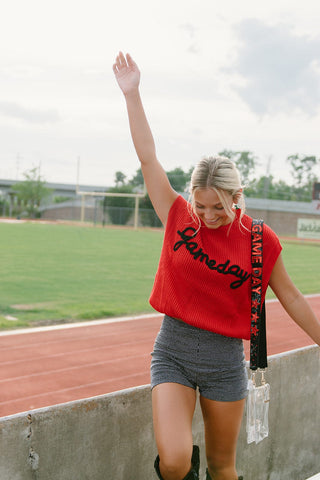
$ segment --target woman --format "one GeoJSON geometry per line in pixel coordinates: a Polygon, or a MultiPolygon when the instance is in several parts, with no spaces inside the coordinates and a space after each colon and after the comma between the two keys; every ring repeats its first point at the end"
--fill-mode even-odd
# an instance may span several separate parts
{"type": "MultiPolygon", "coordinates": [[[[238,480],[235,466],[236,448],[247,392],[247,380],[242,339],[250,339],[251,244],[250,235],[252,219],[244,214],[244,203],[239,175],[233,163],[225,157],[204,158],[196,167],[191,177],[191,200],[187,202],[173,190],[163,169],[157,158],[152,134],[145,115],[139,92],[140,72],[130,55],[125,56],[120,52],[113,67],[117,81],[125,97],[133,142],[139,159],[147,190],[156,212],[165,227],[165,235],[159,266],[150,299],[151,305],[165,316],[154,346],[151,365],[151,381],[154,429],[158,452],[155,467],[158,477],[164,480],[189,480],[199,478],[199,452],[197,446],[193,446],[191,425],[196,402],[196,388],[200,393],[200,402],[204,421],[207,464],[207,479],[220,480],[238,480]]],[[[262,300],[269,284],[291,318],[316,342],[320,345],[320,325],[309,305],[290,279],[283,265],[280,243],[273,231],[265,225],[263,237],[264,258],[262,300]]]]}

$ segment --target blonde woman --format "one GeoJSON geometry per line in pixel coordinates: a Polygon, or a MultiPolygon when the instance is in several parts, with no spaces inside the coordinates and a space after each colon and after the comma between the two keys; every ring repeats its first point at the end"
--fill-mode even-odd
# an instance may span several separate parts
{"type": "MultiPolygon", "coordinates": [[[[151,364],[151,379],[154,431],[158,450],[155,467],[158,478],[165,480],[191,480],[199,478],[199,448],[193,444],[191,425],[196,403],[196,391],[199,391],[204,423],[207,465],[207,480],[239,480],[235,466],[236,448],[247,392],[247,378],[242,339],[250,339],[251,218],[246,215],[239,174],[233,163],[226,157],[211,157],[202,159],[195,168],[191,180],[191,197],[189,203],[171,187],[166,174],[157,158],[154,141],[143,107],[139,91],[140,72],[129,53],[125,56],[120,52],[113,66],[115,76],[125,98],[131,133],[149,195],[156,212],[165,228],[165,233],[159,265],[150,299],[151,305],[165,316],[155,342],[151,364]]],[[[275,233],[265,225],[263,237],[264,262],[262,300],[269,284],[293,320],[305,330],[316,343],[320,344],[320,324],[304,298],[293,284],[286,271],[281,256],[281,245],[275,233]]]]}

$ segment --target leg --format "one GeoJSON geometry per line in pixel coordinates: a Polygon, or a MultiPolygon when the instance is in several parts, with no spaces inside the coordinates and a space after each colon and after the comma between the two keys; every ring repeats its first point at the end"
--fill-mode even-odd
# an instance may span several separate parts
{"type": "Polygon", "coordinates": [[[193,450],[192,427],[192,422],[196,401],[196,393],[194,389],[177,383],[163,383],[154,387],[152,391],[153,422],[156,442],[160,459],[160,467],[161,475],[164,480],[181,480],[187,475],[191,468],[191,459],[193,450]]]}
{"type": "Polygon", "coordinates": [[[245,402],[245,399],[233,402],[219,402],[200,397],[200,401],[204,420],[205,431],[206,453],[209,473],[213,480],[237,480],[238,478],[235,467],[237,441],[240,430],[245,402]]]}

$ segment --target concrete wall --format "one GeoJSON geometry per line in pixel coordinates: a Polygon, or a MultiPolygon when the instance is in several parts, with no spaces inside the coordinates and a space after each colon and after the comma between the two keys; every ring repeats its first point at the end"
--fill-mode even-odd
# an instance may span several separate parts
{"type": "Polygon", "coordinates": [[[262,210],[251,208],[247,208],[246,213],[253,218],[262,218],[266,224],[272,228],[278,235],[288,235],[297,236],[298,223],[298,219],[302,218],[306,218],[312,220],[319,220],[319,215],[313,214],[305,214],[293,212],[286,212],[276,211],[262,210]]]}
{"type": "MultiPolygon", "coordinates": [[[[153,462],[156,452],[152,430],[151,402],[149,385],[137,388],[11,416],[0,419],[0,480],[150,480],[156,477],[153,471],[153,462]]],[[[320,471],[320,362],[319,347],[313,346],[270,357],[267,379],[271,385],[270,422],[270,436],[258,445],[246,443],[245,417],[240,435],[237,461],[239,474],[243,474],[245,480],[303,480],[320,471]]],[[[198,404],[193,423],[194,439],[201,447],[201,479],[204,478],[205,465],[203,431],[200,411],[198,404]]]]}

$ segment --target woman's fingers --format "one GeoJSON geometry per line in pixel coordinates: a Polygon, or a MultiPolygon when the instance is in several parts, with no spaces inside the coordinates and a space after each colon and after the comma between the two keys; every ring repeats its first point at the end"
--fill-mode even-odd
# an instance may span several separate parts
{"type": "Polygon", "coordinates": [[[119,60],[120,65],[123,66],[127,66],[126,60],[124,55],[120,50],[118,57],[117,57],[119,60]]]}
{"type": "Polygon", "coordinates": [[[120,70],[122,68],[132,67],[135,66],[135,63],[130,55],[130,54],[127,53],[126,56],[120,51],[116,58],[116,61],[114,65],[113,66],[113,70],[116,72],[120,70]]]}
{"type": "Polygon", "coordinates": [[[132,67],[136,65],[131,56],[128,52],[126,55],[126,58],[128,66],[132,67]]]}
{"type": "Polygon", "coordinates": [[[125,57],[123,53],[121,52],[119,52],[118,56],[116,58],[115,66],[116,66],[119,71],[122,68],[126,68],[128,65],[125,57]]]}

